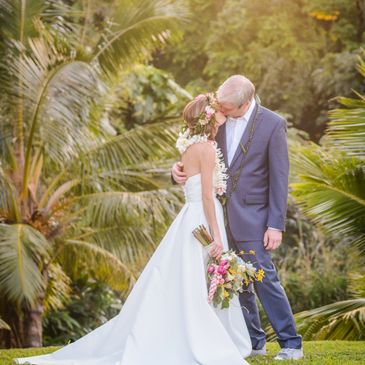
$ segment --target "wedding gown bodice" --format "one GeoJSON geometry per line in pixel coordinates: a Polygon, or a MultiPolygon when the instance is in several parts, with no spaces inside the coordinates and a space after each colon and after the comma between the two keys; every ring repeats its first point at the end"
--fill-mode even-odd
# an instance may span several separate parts
{"type": "MultiPolygon", "coordinates": [[[[185,202],[188,203],[193,203],[202,202],[202,190],[201,177],[201,173],[199,173],[189,177],[185,183],[184,188],[185,202]]],[[[213,177],[213,183],[212,196],[215,201],[219,203],[218,199],[216,198],[215,191],[216,187],[215,185],[216,179],[214,175],[213,177]]]]}
{"type": "MultiPolygon", "coordinates": [[[[196,174],[189,177],[184,186],[184,190],[185,200],[186,203],[193,203],[202,202],[202,193],[201,178],[201,174],[199,173],[200,174],[196,174]]],[[[212,195],[214,195],[213,191],[212,190],[212,195]]]]}

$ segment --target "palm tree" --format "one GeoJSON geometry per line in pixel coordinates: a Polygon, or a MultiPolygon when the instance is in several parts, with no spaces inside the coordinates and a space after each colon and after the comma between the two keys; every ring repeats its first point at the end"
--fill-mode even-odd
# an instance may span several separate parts
{"type": "MultiPolygon", "coordinates": [[[[365,251],[365,167],[364,163],[365,153],[365,96],[357,94],[358,98],[339,98],[339,102],[343,106],[330,112],[330,122],[321,147],[313,143],[304,146],[293,148],[291,155],[297,181],[292,184],[292,194],[303,210],[313,221],[327,232],[335,236],[345,237],[356,249],[359,254],[357,259],[363,263],[365,251]]],[[[364,287],[365,277],[364,273],[358,272],[356,278],[350,277],[350,283],[361,283],[353,289],[353,299],[335,303],[309,311],[302,312],[295,315],[298,322],[299,329],[303,334],[305,339],[365,339],[365,294],[364,287]]],[[[365,62],[360,58],[359,69],[360,73],[365,77],[365,62]]]]}
{"type": "Polygon", "coordinates": [[[152,249],[153,228],[169,219],[179,201],[179,194],[174,194],[155,178],[160,174],[161,160],[174,157],[175,123],[154,124],[131,130],[116,136],[110,136],[99,121],[106,116],[111,91],[120,71],[138,61],[146,59],[152,50],[179,36],[178,25],[185,17],[185,10],[177,1],[161,0],[118,0],[109,2],[111,17],[101,32],[92,32],[92,1],[77,1],[72,7],[57,0],[0,0],[0,284],[0,315],[11,328],[11,338],[7,337],[7,345],[42,346],[42,316],[46,308],[60,305],[59,297],[68,290],[68,275],[76,275],[81,269],[127,293],[130,289],[138,273],[133,264],[148,256],[152,249]]]}

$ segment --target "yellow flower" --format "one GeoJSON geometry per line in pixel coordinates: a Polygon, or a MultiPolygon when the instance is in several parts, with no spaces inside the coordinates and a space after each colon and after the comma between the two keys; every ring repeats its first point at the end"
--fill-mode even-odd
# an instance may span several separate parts
{"type": "Polygon", "coordinates": [[[228,291],[224,291],[224,297],[229,297],[229,292],[228,291]]]}
{"type": "Polygon", "coordinates": [[[241,254],[245,254],[245,252],[246,251],[242,250],[238,253],[241,254]]]}
{"type": "Polygon", "coordinates": [[[249,249],[249,254],[255,255],[256,254],[255,250],[251,249],[250,251],[249,249]]]}
{"type": "Polygon", "coordinates": [[[256,276],[256,280],[262,282],[263,279],[265,275],[265,273],[263,269],[259,269],[255,276],[256,276]]]}

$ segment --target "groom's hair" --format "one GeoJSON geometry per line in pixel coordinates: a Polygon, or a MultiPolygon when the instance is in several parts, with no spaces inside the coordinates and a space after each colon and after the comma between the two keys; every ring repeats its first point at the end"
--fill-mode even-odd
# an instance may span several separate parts
{"type": "Polygon", "coordinates": [[[217,90],[217,98],[219,103],[227,102],[233,104],[239,108],[244,104],[252,99],[255,93],[255,87],[253,83],[249,79],[242,75],[234,75],[226,79],[217,90]]]}

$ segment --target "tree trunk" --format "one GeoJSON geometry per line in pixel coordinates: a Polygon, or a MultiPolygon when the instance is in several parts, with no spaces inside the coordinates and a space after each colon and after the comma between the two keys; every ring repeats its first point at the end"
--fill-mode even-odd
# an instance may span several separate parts
{"type": "Polygon", "coordinates": [[[43,315],[45,311],[44,303],[46,294],[45,291],[48,285],[49,279],[49,274],[46,266],[42,271],[42,275],[44,279],[44,291],[40,294],[35,302],[32,306],[25,304],[23,307],[23,326],[22,347],[26,348],[31,347],[42,347],[43,343],[43,315]]]}
{"type": "Polygon", "coordinates": [[[43,328],[42,326],[44,309],[43,298],[39,298],[34,306],[32,307],[27,306],[23,308],[23,338],[22,345],[24,348],[33,347],[42,347],[43,341],[43,328]]]}

